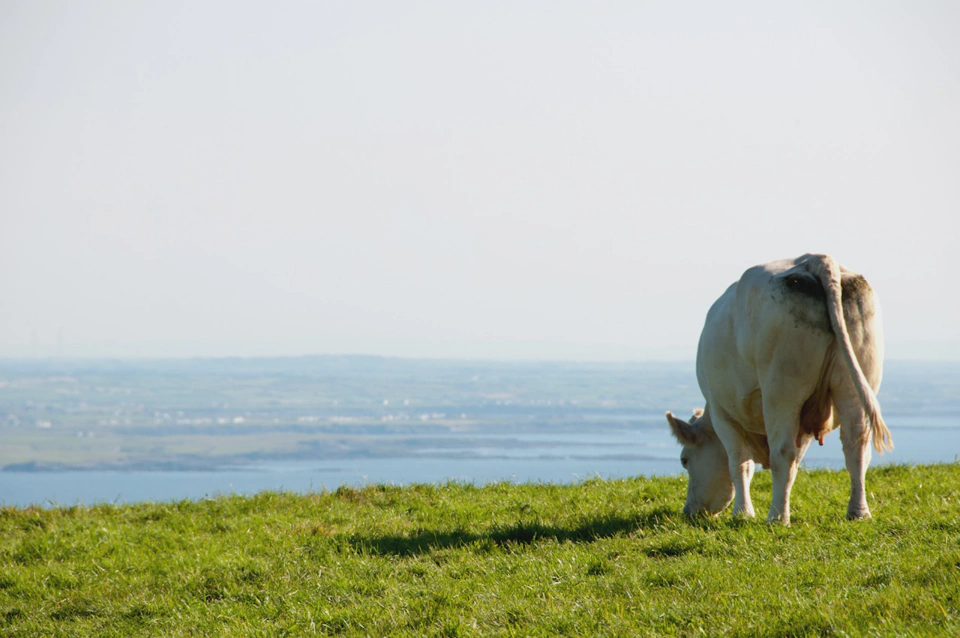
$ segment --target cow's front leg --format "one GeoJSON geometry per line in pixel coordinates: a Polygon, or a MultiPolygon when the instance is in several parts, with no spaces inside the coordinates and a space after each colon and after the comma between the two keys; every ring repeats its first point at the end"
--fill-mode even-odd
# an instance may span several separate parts
{"type": "Polygon", "coordinates": [[[870,433],[863,410],[858,404],[845,410],[841,410],[840,419],[841,424],[840,434],[845,460],[846,467],[850,475],[851,489],[847,512],[847,519],[867,518],[871,516],[867,503],[865,485],[865,475],[872,456],[870,445],[870,433]]]}
{"type": "Polygon", "coordinates": [[[740,515],[748,517],[754,517],[755,513],[750,494],[750,485],[754,472],[754,462],[749,458],[737,463],[730,456],[730,471],[735,490],[735,496],[733,512],[734,516],[740,515]]]}
{"type": "Polygon", "coordinates": [[[796,444],[798,424],[791,426],[783,427],[782,430],[785,434],[770,440],[770,461],[772,477],[772,501],[767,519],[767,523],[780,522],[788,526],[790,522],[790,493],[796,476],[800,451],[796,444]]]}
{"type": "Polygon", "coordinates": [[[733,512],[734,517],[739,515],[751,517],[755,515],[750,493],[750,485],[754,472],[754,463],[752,459],[752,452],[741,434],[741,428],[723,415],[711,413],[714,428],[724,447],[727,452],[730,475],[733,483],[735,492],[733,512]]]}

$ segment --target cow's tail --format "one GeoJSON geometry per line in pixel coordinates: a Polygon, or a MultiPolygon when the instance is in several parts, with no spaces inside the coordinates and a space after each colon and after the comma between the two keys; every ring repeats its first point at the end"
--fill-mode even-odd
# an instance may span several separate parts
{"type": "Polygon", "coordinates": [[[819,279],[825,293],[827,310],[839,350],[870,422],[874,448],[879,452],[893,449],[892,437],[882,418],[879,403],[860,366],[849,337],[843,312],[840,266],[828,255],[815,255],[809,264],[813,272],[819,279]]]}

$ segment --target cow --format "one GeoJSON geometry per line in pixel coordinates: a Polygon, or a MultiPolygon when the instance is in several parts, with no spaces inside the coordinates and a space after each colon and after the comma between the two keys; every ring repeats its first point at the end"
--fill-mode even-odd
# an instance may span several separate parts
{"type": "Polygon", "coordinates": [[[687,422],[666,411],[669,426],[682,447],[681,462],[689,475],[685,514],[718,514],[734,501],[733,515],[755,516],[749,486],[757,463],[772,471],[772,501],[766,521],[790,524],[789,497],[800,460],[814,438],[822,445],[826,434],[839,426],[846,467],[852,480],[847,519],[870,517],[863,480],[871,458],[870,441],[879,453],[893,448],[890,432],[884,422],[876,396],[882,377],[883,342],[879,302],[864,277],[839,265],[828,255],[806,254],[798,258],[771,262],[750,268],[710,307],[700,339],[696,364],[697,380],[707,404],[687,422]]]}

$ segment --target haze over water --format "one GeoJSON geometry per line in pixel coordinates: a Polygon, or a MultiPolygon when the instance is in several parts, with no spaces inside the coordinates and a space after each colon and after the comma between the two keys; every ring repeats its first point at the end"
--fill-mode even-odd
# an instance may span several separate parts
{"type": "Polygon", "coordinates": [[[960,360],[960,305],[954,266],[960,235],[960,4],[951,1],[814,3],[472,2],[237,2],[83,3],[4,0],[0,16],[0,356],[157,357],[301,355],[319,353],[511,360],[691,360],[708,306],[750,265],[821,251],[868,278],[883,302],[889,358],[960,360]]]}

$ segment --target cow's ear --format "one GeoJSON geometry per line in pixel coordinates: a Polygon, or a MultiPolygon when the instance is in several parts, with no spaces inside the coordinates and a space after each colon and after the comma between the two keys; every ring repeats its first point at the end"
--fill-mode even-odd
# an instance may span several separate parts
{"type": "Polygon", "coordinates": [[[700,443],[701,437],[699,431],[695,429],[688,423],[676,417],[670,411],[666,411],[666,417],[668,422],[674,435],[681,444],[688,445],[696,445],[700,443]]]}

